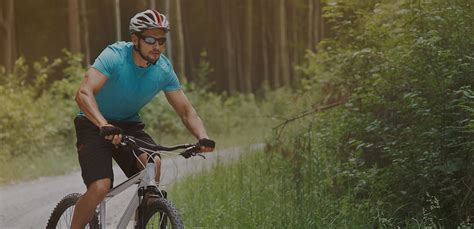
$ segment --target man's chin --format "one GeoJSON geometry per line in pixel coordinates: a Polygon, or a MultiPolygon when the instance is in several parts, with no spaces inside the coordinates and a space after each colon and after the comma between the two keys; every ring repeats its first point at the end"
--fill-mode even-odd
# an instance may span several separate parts
{"type": "Polygon", "coordinates": [[[159,54],[156,58],[148,58],[148,60],[147,61],[152,64],[157,64],[155,63],[159,60],[160,56],[159,54]]]}

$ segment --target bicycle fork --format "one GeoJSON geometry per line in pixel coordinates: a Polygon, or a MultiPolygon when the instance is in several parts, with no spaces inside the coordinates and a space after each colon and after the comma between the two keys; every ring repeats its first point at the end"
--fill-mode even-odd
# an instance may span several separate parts
{"type": "MultiPolygon", "coordinates": [[[[137,210],[138,215],[137,220],[141,221],[145,220],[145,214],[147,210],[147,208],[149,204],[153,204],[153,199],[158,198],[167,198],[167,192],[163,190],[159,190],[156,186],[145,186],[147,187],[143,187],[139,188],[138,192],[138,196],[140,201],[140,203],[137,210]]],[[[144,225],[144,222],[142,222],[142,225],[144,225]]]]}

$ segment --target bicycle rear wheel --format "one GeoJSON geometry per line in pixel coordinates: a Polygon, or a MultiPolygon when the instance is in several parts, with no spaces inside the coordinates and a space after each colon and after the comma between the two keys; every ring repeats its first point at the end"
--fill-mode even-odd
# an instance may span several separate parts
{"type": "Polygon", "coordinates": [[[173,204],[169,201],[164,198],[159,197],[157,198],[150,199],[148,204],[145,213],[143,222],[138,222],[137,228],[142,229],[146,228],[175,229],[180,229],[184,228],[183,223],[179,214],[177,210],[173,204]],[[142,224],[144,221],[144,225],[142,224]]]}
{"type": "MultiPolygon", "coordinates": [[[[48,229],[65,228],[69,229],[71,227],[71,223],[75,205],[76,203],[83,194],[77,193],[73,193],[66,196],[57,204],[52,213],[48,221],[46,228],[48,229]]],[[[97,214],[96,213],[92,219],[86,227],[92,229],[99,229],[99,223],[97,214]]]]}

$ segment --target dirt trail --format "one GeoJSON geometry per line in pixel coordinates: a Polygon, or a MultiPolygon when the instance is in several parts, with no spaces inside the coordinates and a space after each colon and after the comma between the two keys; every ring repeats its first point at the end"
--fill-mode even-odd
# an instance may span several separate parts
{"type": "MultiPolygon", "coordinates": [[[[67,175],[52,177],[45,177],[32,181],[0,187],[0,228],[19,228],[23,229],[30,228],[44,228],[49,216],[57,202],[66,194],[76,192],[82,193],[86,190],[79,171],[67,175]]],[[[162,165],[162,187],[166,190],[168,186],[175,182],[180,178],[186,175],[206,169],[212,168],[212,164],[219,162],[229,162],[239,157],[240,150],[235,148],[216,152],[211,154],[206,154],[207,160],[197,156],[187,160],[181,157],[175,157],[163,160],[162,165]]],[[[125,191],[107,202],[107,228],[114,228],[133,194],[133,187],[125,191]]],[[[114,184],[117,185],[126,179],[126,178],[119,168],[114,167],[115,180],[114,184]]],[[[254,145],[251,150],[262,148],[262,145],[254,145]]]]}

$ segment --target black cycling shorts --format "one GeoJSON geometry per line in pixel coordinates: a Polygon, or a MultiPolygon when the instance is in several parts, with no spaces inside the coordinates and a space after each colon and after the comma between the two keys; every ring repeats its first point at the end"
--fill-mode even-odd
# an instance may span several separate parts
{"type": "MultiPolygon", "coordinates": [[[[112,158],[116,161],[127,177],[130,177],[140,171],[137,165],[137,160],[129,147],[120,147],[117,149],[110,141],[99,135],[99,128],[84,116],[78,115],[74,120],[76,132],[77,142],[76,144],[80,166],[84,183],[88,188],[91,183],[100,179],[110,178],[113,185],[113,179],[112,158]]],[[[143,131],[145,124],[141,122],[119,121],[111,121],[108,123],[123,129],[123,134],[133,136],[149,143],[156,144],[151,137],[151,136],[143,131]]],[[[137,156],[144,152],[137,151],[137,156]]]]}

